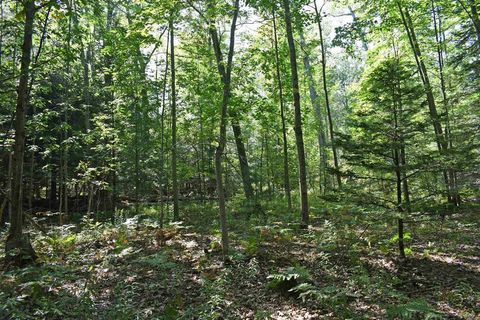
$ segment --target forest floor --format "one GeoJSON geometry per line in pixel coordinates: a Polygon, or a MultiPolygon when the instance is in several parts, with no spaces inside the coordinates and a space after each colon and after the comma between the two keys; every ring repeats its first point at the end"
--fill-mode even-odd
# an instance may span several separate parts
{"type": "MultiPolygon", "coordinates": [[[[44,231],[33,228],[30,232],[41,263],[37,266],[6,272],[0,277],[0,319],[389,319],[480,319],[480,210],[471,208],[451,215],[443,222],[430,216],[423,216],[407,221],[407,261],[402,261],[397,258],[394,220],[379,220],[378,213],[351,206],[336,205],[321,211],[313,208],[312,226],[307,230],[298,229],[296,216],[276,209],[266,210],[270,222],[266,225],[254,216],[248,220],[242,212],[233,212],[230,218],[232,249],[229,264],[223,264],[220,250],[216,211],[213,206],[185,205],[182,223],[168,225],[161,229],[158,224],[158,207],[146,208],[140,218],[118,219],[117,223],[101,223],[86,219],[79,224],[58,226],[39,219],[44,231]]],[[[4,246],[4,230],[0,246],[4,246]]]]}

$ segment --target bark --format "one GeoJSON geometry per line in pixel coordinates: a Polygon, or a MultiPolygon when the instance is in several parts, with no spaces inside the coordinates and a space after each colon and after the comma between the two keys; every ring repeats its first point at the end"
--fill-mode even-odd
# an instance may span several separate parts
{"type": "Polygon", "coordinates": [[[248,161],[246,150],[242,137],[241,128],[238,120],[234,112],[230,111],[231,123],[232,129],[234,134],[234,138],[237,150],[238,157],[240,166],[240,170],[242,178],[243,186],[244,191],[247,202],[255,202],[254,194],[248,161]]]}
{"type": "Polygon", "coordinates": [[[50,178],[49,197],[49,207],[51,210],[53,205],[54,207],[57,201],[57,170],[55,170],[55,166],[54,167],[53,165],[50,173],[51,177],[50,178]]]}
{"type": "Polygon", "coordinates": [[[320,158],[319,167],[320,187],[322,193],[326,190],[326,172],[325,170],[327,166],[326,151],[326,139],[325,134],[323,130],[324,126],[323,122],[321,109],[320,102],[315,86],[315,82],[311,68],[310,59],[309,55],[306,51],[303,30],[301,30],[300,35],[300,44],[301,48],[304,53],[303,59],[304,69],[306,75],[308,79],[309,91],[310,98],[317,120],[318,124],[317,133],[317,137],[319,148],[319,160],[320,158]]]}
{"type": "MultiPolygon", "coordinates": [[[[222,250],[224,261],[227,257],[229,249],[228,229],[226,213],[226,200],[223,179],[222,157],[226,146],[226,127],[227,123],[228,107],[231,91],[231,75],[235,43],[235,36],[236,26],[239,10],[239,0],[235,0],[232,20],[230,30],[230,38],[226,66],[225,63],[217,30],[213,21],[209,21],[209,30],[217,63],[217,68],[223,84],[223,97],[221,107],[220,126],[218,144],[215,154],[215,165],[217,188],[219,207],[219,217],[222,236],[222,250]]],[[[210,1],[209,6],[214,5],[210,1]]]]}
{"type": "Polygon", "coordinates": [[[139,145],[140,141],[139,136],[139,116],[138,103],[135,102],[134,112],[135,120],[135,127],[134,138],[135,144],[134,153],[134,157],[135,165],[134,163],[135,177],[135,214],[138,215],[139,213],[139,204],[140,198],[139,200],[140,176],[140,167],[139,163],[140,159],[140,154],[139,145]]]}
{"type": "Polygon", "coordinates": [[[6,188],[5,192],[5,196],[0,213],[1,214],[0,223],[0,228],[3,228],[8,220],[9,217],[11,217],[12,207],[11,201],[12,197],[12,168],[13,156],[12,152],[9,152],[8,161],[8,168],[6,188]],[[5,206],[7,207],[5,212],[5,206]]]}
{"type": "Polygon", "coordinates": [[[165,53],[166,57],[165,64],[165,68],[163,78],[162,99],[161,124],[161,137],[160,135],[161,142],[160,149],[161,147],[160,164],[161,168],[160,169],[161,178],[160,183],[160,198],[161,202],[160,215],[160,227],[163,228],[164,218],[164,193],[166,193],[165,187],[167,183],[164,179],[165,175],[165,133],[164,135],[165,127],[165,118],[166,100],[167,78],[168,71],[169,65],[169,34],[167,33],[166,49],[165,53]]]}
{"type": "MultiPolygon", "coordinates": [[[[441,155],[444,155],[446,150],[449,148],[447,141],[445,137],[435,101],[428,71],[426,67],[418,41],[410,14],[407,8],[403,8],[399,1],[397,1],[397,6],[399,10],[404,27],[406,31],[417,66],[423,85],[427,100],[430,118],[431,119],[434,130],[438,149],[441,155]]],[[[444,170],[442,172],[446,188],[448,201],[452,203],[452,190],[448,171],[444,170]]]]}
{"type": "Polygon", "coordinates": [[[479,49],[480,47],[480,17],[478,11],[477,5],[474,0],[466,0],[469,2],[467,3],[462,0],[457,0],[460,5],[467,15],[472,22],[475,32],[477,40],[477,45],[479,49]]]}
{"type": "MultiPolygon", "coordinates": [[[[439,75],[445,115],[445,134],[446,144],[449,149],[453,148],[453,141],[451,135],[450,126],[449,105],[444,74],[444,53],[443,48],[444,46],[441,34],[442,34],[442,22],[440,14],[437,10],[434,0],[431,0],[433,22],[436,42],[437,44],[437,60],[439,68],[439,75]]],[[[456,181],[456,173],[452,168],[448,168],[448,178],[449,188],[451,195],[451,200],[453,204],[458,206],[460,203],[460,198],[457,190],[456,181]]]]}
{"type": "Polygon", "coordinates": [[[28,235],[23,233],[23,197],[22,193],[23,181],[23,169],[25,150],[25,138],[26,132],[25,128],[27,107],[28,107],[28,93],[29,71],[31,60],[32,39],[34,19],[36,10],[34,0],[26,0],[24,3],[25,19],[22,50],[21,65],[21,72],[17,92],[17,99],[15,117],[15,135],[14,150],[12,170],[12,214],[10,220],[10,227],[5,248],[6,256],[5,261],[7,265],[22,265],[35,261],[36,255],[31,245],[28,235]]]}
{"type": "Polygon", "coordinates": [[[307,177],[304,142],[303,139],[300,96],[297,63],[297,57],[294,38],[293,35],[289,0],[283,0],[285,15],[286,34],[289,47],[290,64],[292,81],[292,89],[294,101],[295,119],[294,121],[295,125],[295,133],[297,152],[298,157],[299,175],[301,214],[301,226],[307,228],[309,223],[307,177]]]}
{"type": "MultiPolygon", "coordinates": [[[[2,66],[3,48],[3,29],[1,29],[0,32],[0,67],[2,66]]],[[[4,11],[3,0],[0,0],[0,20],[3,21],[4,19],[4,11]]]]}
{"type": "MultiPolygon", "coordinates": [[[[109,53],[105,57],[105,70],[104,74],[105,96],[105,103],[106,105],[110,104],[114,100],[114,96],[112,88],[113,84],[112,63],[112,57],[109,53]]],[[[116,142],[116,137],[114,136],[112,140],[112,144],[111,157],[113,163],[110,174],[110,182],[112,187],[111,198],[111,203],[113,212],[116,212],[117,196],[117,183],[116,160],[117,153],[116,142]]],[[[109,0],[107,4],[106,23],[106,28],[107,34],[111,29],[113,24],[114,18],[114,9],[113,2],[109,0]]],[[[112,131],[116,132],[115,128],[116,126],[115,109],[113,105],[110,109],[110,117],[111,125],[114,130],[112,131]]],[[[105,40],[109,45],[108,40],[105,40]]],[[[114,218],[114,215],[111,216],[114,218]]]]}
{"type": "Polygon", "coordinates": [[[278,44],[277,28],[275,12],[274,8],[272,12],[273,20],[274,41],[275,55],[276,75],[279,94],[280,108],[280,112],[282,127],[282,134],[283,142],[282,140],[283,152],[283,168],[284,170],[283,175],[285,195],[287,199],[288,207],[289,211],[292,211],[292,203],[291,194],[290,179],[288,159],[288,144],[286,126],[285,107],[284,102],[283,91],[283,87],[280,68],[280,64],[278,44]]]}
{"type": "MultiPolygon", "coordinates": [[[[83,78],[82,99],[83,97],[85,124],[85,130],[87,133],[90,129],[90,86],[89,63],[91,56],[85,52],[89,49],[85,47],[83,41],[81,37],[79,37],[80,53],[80,59],[82,66],[83,78]]],[[[68,1],[68,8],[71,14],[72,21],[76,32],[80,32],[79,23],[77,13],[76,1],[72,0],[71,7],[68,1]]]]}
{"type": "MultiPolygon", "coordinates": [[[[203,112],[202,104],[200,102],[199,105],[199,117],[200,133],[199,137],[200,155],[199,171],[200,187],[200,192],[202,199],[205,199],[206,195],[205,186],[205,161],[204,140],[205,142],[204,133],[203,112]]],[[[199,91],[199,88],[196,89],[199,91]]]]}
{"type": "Polygon", "coordinates": [[[408,9],[402,7],[398,1],[397,4],[401,15],[403,24],[407,32],[411,46],[424,87],[427,99],[430,115],[436,136],[439,149],[446,149],[446,145],[441,124],[436,105],[428,72],[422,56],[420,48],[408,9]]]}
{"type": "Polygon", "coordinates": [[[473,22],[477,38],[477,44],[480,49],[480,18],[477,7],[478,5],[475,0],[469,0],[469,4],[471,11],[472,22],[473,22]]]}
{"type": "Polygon", "coordinates": [[[173,202],[173,217],[174,221],[179,221],[179,208],[178,191],[177,168],[177,132],[176,99],[175,58],[174,31],[173,18],[171,18],[169,23],[170,33],[170,48],[171,52],[170,56],[171,68],[171,99],[172,135],[172,180],[173,202]]]}
{"type": "Polygon", "coordinates": [[[325,45],[323,37],[323,30],[321,22],[320,14],[315,0],[314,5],[319,33],[319,37],[321,48],[321,59],[322,73],[323,87],[325,100],[325,104],[327,112],[327,117],[328,121],[332,152],[333,156],[335,172],[337,182],[339,189],[342,184],[339,163],[338,155],[336,147],[336,143],[334,131],[334,127],[330,104],[329,94],[326,73],[326,54],[325,45]]]}
{"type": "MultiPolygon", "coordinates": [[[[34,195],[34,178],[35,169],[36,139],[36,134],[37,133],[33,132],[32,147],[33,145],[30,156],[30,168],[28,190],[28,207],[31,211],[32,207],[32,203],[34,195]]],[[[33,68],[37,65],[46,37],[48,24],[51,10],[52,6],[49,6],[43,23],[42,31],[38,48],[33,60],[33,68]]],[[[28,94],[31,92],[35,78],[35,68],[31,72],[31,77],[29,85],[28,94]]],[[[32,107],[33,116],[36,114],[36,105],[34,104],[32,107]]]]}
{"type": "MultiPolygon", "coordinates": [[[[393,151],[394,162],[395,168],[396,181],[397,203],[397,211],[401,214],[403,213],[402,202],[402,174],[400,166],[400,156],[398,148],[395,148],[393,151]]],[[[405,258],[404,237],[404,231],[403,218],[398,218],[398,244],[400,257],[403,259],[405,258]]],[[[396,114],[396,110],[394,110],[395,118],[395,131],[398,132],[398,127],[396,114]]]]}

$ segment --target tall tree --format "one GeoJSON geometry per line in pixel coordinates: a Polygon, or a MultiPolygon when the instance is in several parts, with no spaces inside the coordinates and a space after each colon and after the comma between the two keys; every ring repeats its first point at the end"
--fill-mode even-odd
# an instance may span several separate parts
{"type": "Polygon", "coordinates": [[[9,233],[7,238],[5,250],[7,252],[6,259],[7,264],[23,265],[25,263],[34,261],[36,256],[27,234],[23,233],[23,196],[22,192],[23,184],[23,171],[25,148],[25,140],[26,132],[25,128],[27,108],[29,99],[28,90],[28,86],[30,70],[33,30],[35,15],[37,10],[34,0],[25,0],[23,4],[25,19],[23,34],[23,39],[20,74],[19,82],[17,90],[17,101],[15,115],[15,136],[13,160],[12,166],[13,171],[12,192],[12,208],[9,233]]]}
{"type": "Polygon", "coordinates": [[[172,167],[171,165],[172,173],[172,180],[173,202],[173,217],[174,221],[179,221],[179,194],[178,189],[177,166],[177,120],[176,85],[175,54],[174,35],[174,31],[173,14],[169,21],[170,37],[170,43],[171,81],[171,107],[172,143],[172,167]]]}
{"type": "MultiPolygon", "coordinates": [[[[224,259],[227,258],[229,247],[228,228],[226,212],[226,197],[224,188],[223,177],[222,157],[226,146],[226,129],[229,103],[231,92],[231,77],[235,44],[235,35],[237,24],[237,20],[239,12],[239,0],[235,0],[234,4],[230,29],[230,37],[226,64],[224,60],[220,41],[214,21],[209,21],[209,31],[217,63],[217,68],[223,84],[223,95],[220,112],[220,122],[218,144],[215,154],[215,166],[217,189],[219,208],[219,216],[222,235],[222,250],[224,259]]],[[[211,1],[208,5],[212,6],[211,1]]]]}
{"type": "Polygon", "coordinates": [[[329,128],[330,139],[334,163],[335,173],[337,181],[338,187],[341,187],[342,182],[337,149],[335,138],[334,126],[330,103],[328,84],[327,77],[327,70],[326,51],[324,38],[323,33],[322,22],[319,10],[316,1],[314,1],[314,6],[317,25],[318,27],[320,44],[321,48],[321,60],[322,74],[323,88],[325,100],[325,106],[327,111],[327,115],[329,128]]]}
{"type": "MultiPolygon", "coordinates": [[[[414,25],[410,13],[409,9],[398,0],[396,0],[396,4],[409,40],[410,45],[412,50],[425,91],[430,116],[434,130],[438,149],[441,155],[445,155],[449,147],[442,125],[440,116],[438,112],[437,107],[429,74],[417,37],[414,25]]],[[[454,173],[452,169],[443,169],[443,175],[447,192],[448,201],[458,205],[458,197],[456,194],[454,183],[454,173]]]]}
{"type": "Polygon", "coordinates": [[[294,104],[295,125],[294,126],[296,142],[299,173],[299,178],[301,214],[301,224],[305,229],[309,223],[308,189],[307,182],[307,175],[305,150],[302,127],[301,102],[300,97],[299,83],[298,76],[297,57],[294,38],[293,34],[291,13],[289,0],[283,0],[284,14],[287,40],[289,48],[290,65],[291,69],[292,88],[294,104]]]}
{"type": "Polygon", "coordinates": [[[317,131],[317,136],[319,152],[319,173],[320,187],[323,193],[325,192],[327,182],[326,181],[326,168],[327,164],[326,147],[326,139],[324,130],[323,115],[321,109],[320,100],[317,92],[310,61],[310,57],[306,47],[303,31],[304,30],[300,29],[300,45],[303,52],[303,58],[304,70],[308,80],[309,93],[310,97],[311,103],[313,107],[318,124],[317,131]]]}
{"type": "Polygon", "coordinates": [[[283,86],[281,75],[280,66],[280,61],[278,44],[277,25],[276,21],[275,6],[272,10],[273,27],[275,58],[275,66],[280,106],[280,114],[281,118],[282,128],[283,162],[283,171],[284,183],[285,195],[287,199],[288,208],[291,212],[292,209],[292,205],[290,181],[289,165],[288,156],[288,145],[286,125],[285,107],[284,103],[283,86]]]}

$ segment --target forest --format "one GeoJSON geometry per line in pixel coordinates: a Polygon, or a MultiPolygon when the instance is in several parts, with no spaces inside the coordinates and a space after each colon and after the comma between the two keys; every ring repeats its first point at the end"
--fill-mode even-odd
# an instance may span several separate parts
{"type": "Polygon", "coordinates": [[[0,0],[0,319],[480,319],[480,0],[0,0]]]}

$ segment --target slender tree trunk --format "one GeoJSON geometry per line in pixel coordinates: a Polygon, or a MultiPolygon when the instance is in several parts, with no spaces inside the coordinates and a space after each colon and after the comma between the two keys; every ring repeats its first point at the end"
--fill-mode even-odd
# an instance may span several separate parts
{"type": "MultiPolygon", "coordinates": [[[[113,134],[111,155],[112,166],[111,164],[110,181],[112,189],[111,196],[111,202],[113,213],[116,212],[117,198],[117,174],[116,169],[117,165],[116,160],[117,153],[116,142],[116,127],[115,108],[112,103],[114,99],[113,87],[112,60],[112,55],[107,53],[105,56],[105,68],[104,77],[105,95],[104,97],[106,106],[110,104],[110,118],[111,126],[113,129],[113,134]]],[[[107,4],[106,21],[106,30],[107,34],[110,32],[113,24],[114,16],[114,8],[112,0],[108,0],[107,4]]],[[[108,38],[104,40],[107,45],[111,45],[108,38]]],[[[116,214],[113,214],[112,218],[113,220],[116,214]]]]}
{"type": "MultiPolygon", "coordinates": [[[[400,160],[398,148],[394,150],[395,169],[396,179],[397,201],[397,209],[400,214],[403,212],[402,203],[402,176],[400,166],[400,160]]],[[[401,217],[397,219],[398,225],[398,243],[400,258],[405,259],[404,231],[404,221],[401,217]]]]}
{"type": "Polygon", "coordinates": [[[90,88],[89,65],[89,61],[87,57],[90,56],[85,54],[85,51],[82,44],[81,46],[80,57],[83,67],[83,98],[84,104],[85,130],[87,133],[90,129],[90,110],[91,106],[90,95],[90,88]]]}
{"type": "Polygon", "coordinates": [[[282,126],[283,150],[283,175],[285,195],[287,199],[288,206],[288,210],[292,212],[292,202],[291,195],[290,178],[288,158],[288,145],[286,125],[285,109],[283,93],[283,87],[280,68],[279,50],[278,45],[277,26],[276,22],[275,9],[272,10],[273,22],[274,45],[275,51],[275,55],[276,75],[279,95],[280,109],[280,113],[282,126]]]}
{"type": "Polygon", "coordinates": [[[319,33],[319,37],[321,48],[321,59],[322,73],[323,87],[325,99],[325,106],[326,106],[329,129],[332,151],[334,163],[335,173],[337,181],[338,187],[340,188],[342,184],[339,163],[338,155],[336,147],[336,142],[334,132],[334,127],[330,103],[328,87],[326,71],[327,66],[326,61],[326,53],[325,44],[323,36],[323,31],[320,14],[315,0],[314,5],[319,33]]]}
{"type": "MultiPolygon", "coordinates": [[[[453,148],[453,140],[451,136],[449,109],[449,105],[444,74],[444,52],[443,50],[444,46],[442,42],[442,26],[440,12],[437,11],[434,0],[431,0],[432,12],[432,16],[437,47],[437,58],[439,69],[440,82],[445,115],[445,134],[446,144],[449,149],[453,148]]],[[[458,206],[460,204],[460,200],[457,189],[456,182],[456,174],[453,168],[448,168],[448,180],[450,193],[452,198],[451,200],[453,204],[458,206]]]]}
{"type": "Polygon", "coordinates": [[[478,48],[480,48],[480,19],[477,7],[476,0],[467,0],[468,4],[466,3],[462,0],[457,0],[457,1],[468,16],[472,22],[476,35],[478,48]]]}
{"type": "MultiPolygon", "coordinates": [[[[89,61],[91,56],[85,52],[88,51],[88,45],[86,49],[81,37],[79,37],[80,51],[80,60],[82,65],[83,79],[83,84],[82,93],[84,106],[85,110],[84,111],[85,130],[87,133],[90,129],[90,88],[89,61]]],[[[74,28],[76,32],[80,32],[78,18],[77,13],[77,9],[75,0],[72,0],[71,7],[68,4],[74,28]]]]}
{"type": "Polygon", "coordinates": [[[472,22],[473,22],[476,33],[477,39],[477,45],[480,49],[480,17],[478,11],[478,2],[475,1],[477,0],[469,0],[469,4],[471,11],[472,22]]]}
{"type": "MultiPolygon", "coordinates": [[[[400,215],[403,211],[402,202],[402,191],[404,196],[407,213],[410,213],[410,198],[407,175],[405,144],[404,134],[402,132],[403,111],[402,92],[401,84],[399,80],[393,90],[394,106],[393,104],[394,124],[395,128],[394,139],[395,150],[394,151],[394,160],[397,182],[397,208],[400,215]]],[[[398,240],[400,258],[405,259],[404,228],[404,222],[403,217],[398,217],[398,240]]]]}
{"type": "Polygon", "coordinates": [[[285,15],[286,32],[289,49],[290,62],[292,77],[292,89],[294,101],[295,117],[295,134],[298,158],[299,170],[300,201],[301,207],[301,226],[305,228],[308,227],[309,221],[308,193],[307,184],[307,178],[305,152],[302,128],[301,109],[297,62],[297,58],[295,44],[292,27],[290,7],[289,0],[283,0],[285,15]]]}
{"type": "MultiPolygon", "coordinates": [[[[403,212],[402,203],[402,174],[400,166],[400,156],[398,148],[395,148],[393,151],[395,170],[396,180],[397,204],[397,210],[400,214],[403,212]]],[[[405,258],[404,231],[404,223],[403,218],[397,218],[398,226],[398,244],[400,257],[403,259],[405,258]]],[[[397,125],[397,121],[395,118],[395,127],[396,125],[395,131],[398,131],[397,125]]],[[[396,119],[396,114],[395,117],[396,119]]]]}
{"type": "MultiPolygon", "coordinates": [[[[32,145],[33,147],[31,151],[30,158],[30,169],[28,189],[28,207],[31,211],[32,207],[32,203],[34,195],[34,181],[35,165],[36,143],[36,134],[37,133],[33,132],[32,145]]],[[[51,6],[49,6],[45,17],[42,29],[42,33],[40,38],[40,42],[36,53],[33,60],[33,69],[37,64],[46,38],[47,28],[48,24],[51,10],[51,6]]],[[[28,94],[31,92],[35,78],[34,68],[31,72],[31,77],[29,85],[28,94]]],[[[32,108],[33,115],[36,115],[36,106],[35,103],[32,108]]]]}
{"type": "Polygon", "coordinates": [[[161,178],[160,179],[160,198],[161,202],[160,215],[160,227],[163,228],[164,218],[164,204],[165,200],[164,193],[166,193],[165,169],[165,119],[166,99],[167,79],[169,64],[169,34],[167,33],[166,49],[165,54],[165,68],[163,76],[162,87],[162,100],[161,104],[162,108],[161,115],[161,129],[160,137],[161,141],[160,149],[161,147],[160,164],[161,168],[160,169],[161,178]]]}
{"type": "Polygon", "coordinates": [[[89,216],[92,212],[92,209],[94,193],[94,188],[93,183],[89,182],[88,191],[88,196],[87,209],[87,213],[89,216]]]}
{"type": "MultiPolygon", "coordinates": [[[[66,126],[65,133],[65,140],[66,140],[64,148],[64,155],[63,159],[64,161],[63,168],[64,172],[63,176],[64,178],[63,182],[64,206],[64,212],[66,217],[68,217],[69,212],[68,199],[69,192],[68,191],[68,154],[69,150],[68,145],[68,126],[66,126]]],[[[65,110],[64,122],[68,125],[68,109],[65,110]]]]}
{"type": "Polygon", "coordinates": [[[326,150],[326,139],[325,134],[323,130],[324,126],[322,116],[321,108],[319,98],[315,86],[315,82],[311,68],[310,59],[309,55],[306,51],[306,47],[303,32],[300,28],[300,44],[301,48],[304,53],[303,60],[305,73],[308,79],[310,99],[318,122],[317,134],[317,138],[319,147],[319,171],[320,187],[322,194],[326,188],[326,170],[327,165],[326,150]]]}
{"type": "Polygon", "coordinates": [[[1,217],[0,218],[0,228],[3,228],[9,217],[11,217],[12,213],[12,207],[11,203],[12,195],[12,167],[13,153],[9,151],[8,156],[8,166],[7,181],[4,200],[2,203],[2,205],[0,213],[1,217]],[[5,210],[5,206],[7,206],[6,211],[5,210]]]}
{"type": "Polygon", "coordinates": [[[22,193],[23,179],[23,166],[25,150],[25,138],[26,132],[25,128],[27,107],[28,107],[28,92],[29,70],[31,59],[32,38],[34,19],[36,9],[34,0],[26,0],[24,3],[24,9],[25,19],[22,50],[21,67],[21,72],[17,92],[17,100],[15,118],[15,136],[13,162],[12,199],[12,213],[10,221],[10,227],[5,249],[6,255],[6,264],[22,265],[29,262],[33,262],[36,258],[36,254],[32,247],[27,235],[23,233],[23,197],[22,193]]]}
{"type": "MultiPolygon", "coordinates": [[[[445,138],[439,115],[437,109],[428,72],[426,67],[416,35],[412,20],[409,12],[407,8],[403,8],[399,1],[397,1],[397,6],[399,10],[405,29],[407,33],[412,50],[425,91],[430,116],[434,130],[438,149],[441,155],[444,155],[446,150],[448,149],[448,144],[445,138]]],[[[447,198],[449,202],[452,202],[452,197],[449,178],[447,170],[445,168],[442,172],[447,192],[447,198]]]]}
{"type": "MultiPolygon", "coordinates": [[[[239,0],[235,0],[234,9],[230,31],[230,40],[226,66],[224,61],[219,38],[215,25],[212,21],[209,21],[209,32],[211,37],[217,63],[217,67],[223,84],[223,98],[221,107],[220,126],[218,144],[215,154],[215,166],[218,198],[219,204],[219,211],[220,225],[222,233],[222,250],[224,261],[227,257],[229,249],[228,229],[226,213],[226,200],[223,182],[223,175],[222,158],[226,144],[226,127],[227,123],[228,107],[231,91],[231,74],[233,62],[235,39],[236,24],[239,11],[239,0]]],[[[209,6],[214,5],[210,1],[209,6]]]]}
{"type": "MultiPolygon", "coordinates": [[[[205,142],[204,134],[203,111],[202,104],[198,102],[199,110],[199,116],[200,134],[199,138],[200,154],[200,166],[199,170],[200,188],[200,192],[202,199],[202,203],[206,200],[205,183],[205,161],[204,140],[205,142]]],[[[199,91],[199,88],[197,88],[197,91],[199,91]]]]}
{"type": "Polygon", "coordinates": [[[240,170],[242,178],[243,186],[244,191],[247,202],[254,202],[254,193],[251,178],[247,155],[245,146],[243,142],[241,128],[238,120],[234,112],[230,111],[231,124],[234,134],[234,138],[237,150],[238,157],[240,166],[240,170]]]}
{"type": "Polygon", "coordinates": [[[138,215],[139,213],[139,209],[140,201],[139,197],[140,197],[139,191],[140,185],[140,163],[139,165],[140,158],[140,154],[139,145],[140,141],[139,136],[139,116],[138,103],[135,102],[134,112],[135,118],[135,129],[134,136],[135,144],[134,153],[135,163],[134,167],[135,171],[135,214],[138,215]]]}
{"type": "Polygon", "coordinates": [[[171,54],[170,58],[171,64],[171,96],[172,130],[172,180],[173,202],[173,217],[174,221],[179,221],[179,208],[178,191],[177,168],[177,134],[176,95],[175,62],[174,29],[173,18],[171,18],[169,23],[170,29],[170,46],[171,54]]]}
{"type": "Polygon", "coordinates": [[[50,173],[51,177],[50,178],[49,199],[49,209],[52,209],[53,206],[56,206],[57,198],[57,171],[55,168],[55,166],[52,166],[50,173]]]}
{"type": "MultiPolygon", "coordinates": [[[[0,29],[0,69],[2,65],[3,51],[3,29],[0,29]]],[[[3,0],[0,0],[0,21],[3,21],[4,19],[4,11],[3,0]]]]}
{"type": "Polygon", "coordinates": [[[13,152],[9,152],[9,159],[8,178],[7,186],[8,190],[8,216],[10,220],[13,214],[12,201],[13,196],[12,191],[13,169],[13,152]]]}

